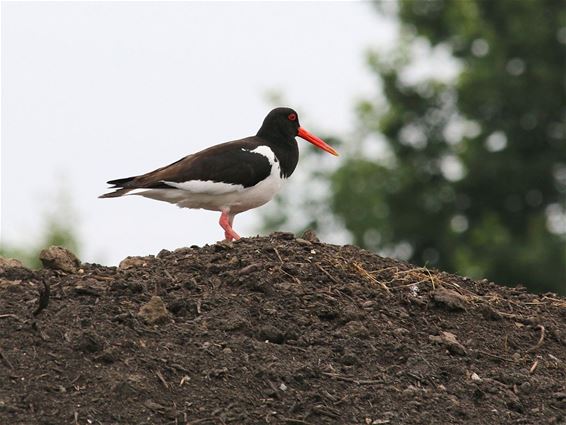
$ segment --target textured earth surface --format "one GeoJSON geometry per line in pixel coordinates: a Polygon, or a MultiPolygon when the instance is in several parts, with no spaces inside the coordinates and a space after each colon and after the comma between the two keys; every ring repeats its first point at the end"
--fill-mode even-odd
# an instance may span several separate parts
{"type": "Polygon", "coordinates": [[[551,294],[531,294],[520,288],[508,288],[486,281],[476,281],[388,259],[352,246],[333,246],[283,233],[228,243],[159,252],[156,256],[127,258],[117,268],[83,263],[57,248],[43,253],[45,268],[34,272],[9,261],[0,262],[0,424],[526,424],[566,424],[566,300],[551,294]]]}

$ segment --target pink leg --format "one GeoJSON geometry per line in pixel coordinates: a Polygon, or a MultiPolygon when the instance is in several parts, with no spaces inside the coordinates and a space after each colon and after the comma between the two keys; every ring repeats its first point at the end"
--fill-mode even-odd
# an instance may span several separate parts
{"type": "Polygon", "coordinates": [[[234,215],[232,215],[223,210],[219,222],[220,226],[224,229],[225,233],[225,237],[228,242],[234,239],[238,240],[240,237],[232,228],[232,224],[234,219],[234,215]]]}

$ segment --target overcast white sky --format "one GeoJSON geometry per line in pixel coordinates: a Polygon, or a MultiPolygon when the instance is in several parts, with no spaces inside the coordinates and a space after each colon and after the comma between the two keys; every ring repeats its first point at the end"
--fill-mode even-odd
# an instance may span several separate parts
{"type": "MultiPolygon", "coordinates": [[[[180,209],[172,205],[141,198],[96,199],[105,189],[107,180],[146,172],[210,145],[255,134],[270,106],[266,100],[266,91],[279,90],[291,106],[300,111],[302,125],[314,132],[347,134],[353,121],[354,100],[375,93],[374,78],[365,66],[365,49],[391,45],[395,35],[394,24],[378,16],[368,2],[250,2],[208,3],[192,2],[60,3],[3,2],[2,7],[2,30],[1,231],[2,243],[26,244],[37,238],[45,211],[53,210],[60,189],[67,190],[76,211],[83,261],[117,264],[124,256],[155,254],[160,250],[214,242],[224,237],[215,212],[180,209]]],[[[234,228],[245,237],[256,233],[259,222],[253,211],[237,216],[234,228]]]]}

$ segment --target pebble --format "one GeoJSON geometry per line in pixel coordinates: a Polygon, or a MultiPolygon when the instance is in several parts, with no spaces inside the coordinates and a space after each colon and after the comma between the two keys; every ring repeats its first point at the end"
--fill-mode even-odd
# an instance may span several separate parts
{"type": "Polygon", "coordinates": [[[523,382],[519,387],[520,391],[525,394],[529,394],[532,388],[532,385],[527,381],[525,382],[523,382]]]}
{"type": "Polygon", "coordinates": [[[104,340],[98,335],[91,331],[86,331],[80,335],[77,340],[76,347],[78,350],[87,353],[93,353],[98,352],[103,350],[104,346],[104,340]]]}
{"type": "Polygon", "coordinates": [[[164,303],[160,296],[153,296],[150,301],[141,307],[138,314],[147,324],[155,324],[163,322],[167,320],[169,315],[164,303]]]}
{"type": "Polygon", "coordinates": [[[297,238],[296,241],[298,244],[307,246],[311,246],[312,244],[313,243],[309,241],[301,238],[297,238]]]}
{"type": "Polygon", "coordinates": [[[454,291],[447,289],[443,288],[439,288],[433,292],[433,299],[437,304],[441,304],[451,310],[465,310],[468,303],[466,298],[460,294],[454,291]]]}
{"type": "Polygon", "coordinates": [[[143,257],[129,256],[128,256],[120,262],[118,268],[121,270],[125,270],[137,267],[143,267],[147,266],[147,259],[143,257]]]}
{"type": "Polygon", "coordinates": [[[50,246],[40,252],[39,258],[45,268],[56,270],[60,270],[69,273],[74,273],[78,271],[80,264],[80,260],[72,252],[61,246],[50,246]]]}
{"type": "Polygon", "coordinates": [[[303,234],[301,239],[308,241],[312,243],[319,243],[320,241],[313,229],[307,229],[303,234]]]}
{"type": "Polygon", "coordinates": [[[442,331],[438,336],[433,335],[429,335],[429,340],[443,345],[453,354],[462,355],[466,355],[466,350],[464,346],[458,342],[455,335],[449,332],[442,331]]]}
{"type": "Polygon", "coordinates": [[[262,340],[268,341],[272,343],[281,344],[285,341],[285,334],[281,330],[274,326],[270,325],[265,325],[260,328],[259,333],[259,338],[262,340]]]}
{"type": "Polygon", "coordinates": [[[18,259],[0,257],[0,268],[7,268],[24,267],[21,261],[17,260],[18,259]]]}

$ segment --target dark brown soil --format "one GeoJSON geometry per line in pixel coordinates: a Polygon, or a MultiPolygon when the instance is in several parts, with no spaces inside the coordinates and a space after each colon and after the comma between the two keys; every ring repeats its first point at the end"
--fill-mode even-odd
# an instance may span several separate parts
{"type": "Polygon", "coordinates": [[[566,424],[566,300],[551,294],[537,295],[483,281],[478,282],[388,259],[352,246],[334,246],[298,239],[289,234],[275,234],[268,237],[244,239],[236,243],[187,248],[123,262],[120,268],[86,264],[71,273],[50,269],[33,271],[7,264],[0,268],[0,424],[407,424],[566,424]]]}

